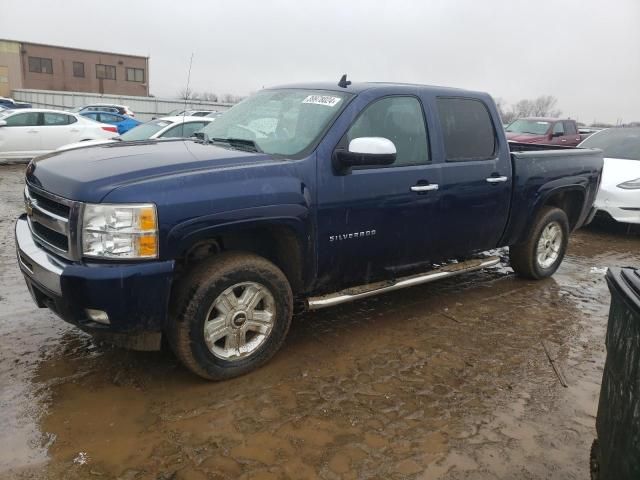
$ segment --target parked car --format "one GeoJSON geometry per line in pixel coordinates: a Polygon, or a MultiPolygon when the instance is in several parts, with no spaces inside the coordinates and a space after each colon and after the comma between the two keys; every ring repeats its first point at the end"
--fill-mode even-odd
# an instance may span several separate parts
{"type": "Polygon", "coordinates": [[[221,111],[212,111],[205,116],[207,117],[214,118],[214,119],[219,117],[224,113],[221,111]]]}
{"type": "Polygon", "coordinates": [[[135,113],[131,110],[129,106],[113,104],[91,104],[80,107],[75,110],[78,113],[86,111],[97,111],[117,113],[123,115],[131,117],[135,117],[135,113]]]}
{"type": "Polygon", "coordinates": [[[239,103],[205,128],[203,139],[112,144],[56,153],[32,163],[26,173],[27,212],[16,221],[18,260],[35,302],[83,329],[138,348],[158,349],[163,333],[185,366],[206,379],[223,379],[243,374],[267,362],[283,343],[295,308],[318,309],[498,264],[500,258],[476,253],[510,245],[511,266],[521,276],[538,279],[552,275],[563,260],[570,232],[583,224],[589,215],[603,166],[601,151],[576,149],[525,151],[528,145],[513,145],[520,151],[510,152],[495,104],[488,94],[448,88],[378,83],[349,85],[343,80],[338,84],[308,84],[263,90],[239,103]],[[50,225],[54,210],[65,222],[50,225]]]}
{"type": "Polygon", "coordinates": [[[199,117],[208,116],[213,113],[218,113],[217,111],[209,110],[184,110],[174,114],[177,116],[185,115],[186,116],[194,116],[199,117]]]}
{"type": "Polygon", "coordinates": [[[604,169],[595,205],[598,212],[605,214],[618,222],[640,224],[640,127],[629,127],[627,128],[613,128],[602,130],[593,134],[583,141],[579,146],[585,148],[597,148],[603,150],[604,160],[604,169]]]}
{"type": "Polygon", "coordinates": [[[0,158],[5,159],[30,158],[47,153],[65,144],[73,142],[112,138],[118,134],[115,126],[97,123],[80,115],[58,110],[36,109],[19,109],[0,112],[0,158]]]}
{"type": "Polygon", "coordinates": [[[118,134],[123,134],[142,123],[139,121],[125,115],[110,112],[90,111],[86,110],[79,113],[83,116],[101,123],[111,124],[116,126],[118,134]]]}
{"type": "Polygon", "coordinates": [[[506,127],[507,136],[507,140],[522,143],[546,144],[562,146],[576,146],[580,143],[581,139],[576,122],[570,119],[544,118],[531,117],[517,119],[506,127]]]}
{"type": "Polygon", "coordinates": [[[18,102],[10,98],[2,97],[0,97],[0,106],[2,106],[6,108],[7,109],[17,109],[32,108],[32,105],[28,103],[22,102],[18,102]]]}
{"type": "Polygon", "coordinates": [[[108,139],[102,139],[89,142],[77,142],[61,146],[58,150],[61,151],[119,141],[133,142],[153,139],[174,138],[190,138],[194,133],[199,131],[214,119],[203,117],[181,117],[165,117],[147,122],[139,125],[119,136],[108,139]]]}

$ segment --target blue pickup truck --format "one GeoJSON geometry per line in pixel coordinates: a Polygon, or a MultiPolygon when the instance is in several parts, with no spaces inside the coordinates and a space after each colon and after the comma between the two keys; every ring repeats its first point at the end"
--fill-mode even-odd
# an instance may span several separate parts
{"type": "Polygon", "coordinates": [[[500,260],[482,252],[509,245],[511,265],[520,276],[537,279],[552,276],[564,257],[570,232],[587,222],[598,187],[603,163],[601,151],[578,149],[546,150],[543,146],[508,145],[494,102],[488,94],[440,87],[377,83],[350,84],[344,80],[336,84],[306,84],[263,90],[230,109],[193,139],[114,143],[49,154],[34,161],[27,167],[25,191],[26,212],[15,223],[19,264],[35,302],[88,332],[137,349],[159,349],[163,335],[184,364],[206,379],[223,379],[246,373],[269,360],[283,343],[295,309],[317,309],[494,265],[500,260]]]}

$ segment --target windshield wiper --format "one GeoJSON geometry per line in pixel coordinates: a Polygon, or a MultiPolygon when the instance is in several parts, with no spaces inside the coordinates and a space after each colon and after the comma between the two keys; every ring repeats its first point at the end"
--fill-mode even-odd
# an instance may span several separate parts
{"type": "Polygon", "coordinates": [[[242,149],[254,152],[260,153],[264,153],[253,140],[237,138],[213,137],[208,140],[212,143],[218,142],[219,143],[225,143],[235,148],[242,149]]]}

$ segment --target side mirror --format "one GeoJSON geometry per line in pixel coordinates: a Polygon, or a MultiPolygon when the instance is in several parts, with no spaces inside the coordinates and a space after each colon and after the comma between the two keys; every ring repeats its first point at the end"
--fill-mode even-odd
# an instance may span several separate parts
{"type": "Polygon", "coordinates": [[[559,137],[564,135],[564,133],[562,132],[552,132],[551,137],[552,138],[554,138],[559,137]]]}
{"type": "Polygon", "coordinates": [[[390,165],[394,163],[396,159],[396,148],[391,140],[381,137],[362,137],[351,140],[347,150],[336,150],[334,157],[334,164],[339,171],[346,173],[351,167],[366,166],[381,166],[390,165]]]}
{"type": "Polygon", "coordinates": [[[0,127],[6,126],[7,124],[6,120],[0,120],[0,127]]]}

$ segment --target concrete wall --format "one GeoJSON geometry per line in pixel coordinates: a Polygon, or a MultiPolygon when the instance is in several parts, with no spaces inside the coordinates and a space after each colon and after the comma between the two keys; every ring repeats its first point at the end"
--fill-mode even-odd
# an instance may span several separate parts
{"type": "Polygon", "coordinates": [[[16,42],[0,40],[0,96],[9,97],[12,90],[18,88],[23,88],[22,71],[20,53],[20,44],[16,42]]]}
{"type": "Polygon", "coordinates": [[[22,62],[23,80],[21,88],[44,90],[68,91],[143,96],[149,96],[149,81],[148,58],[142,57],[100,52],[28,43],[23,43],[21,52],[22,62]],[[29,57],[47,58],[52,60],[53,73],[29,72],[29,57]],[[111,65],[116,67],[116,80],[96,78],[96,64],[111,65]],[[144,82],[139,82],[128,81],[126,75],[126,67],[144,69],[144,82]],[[75,77],[73,73],[73,61],[84,63],[84,77],[75,77]]]}

